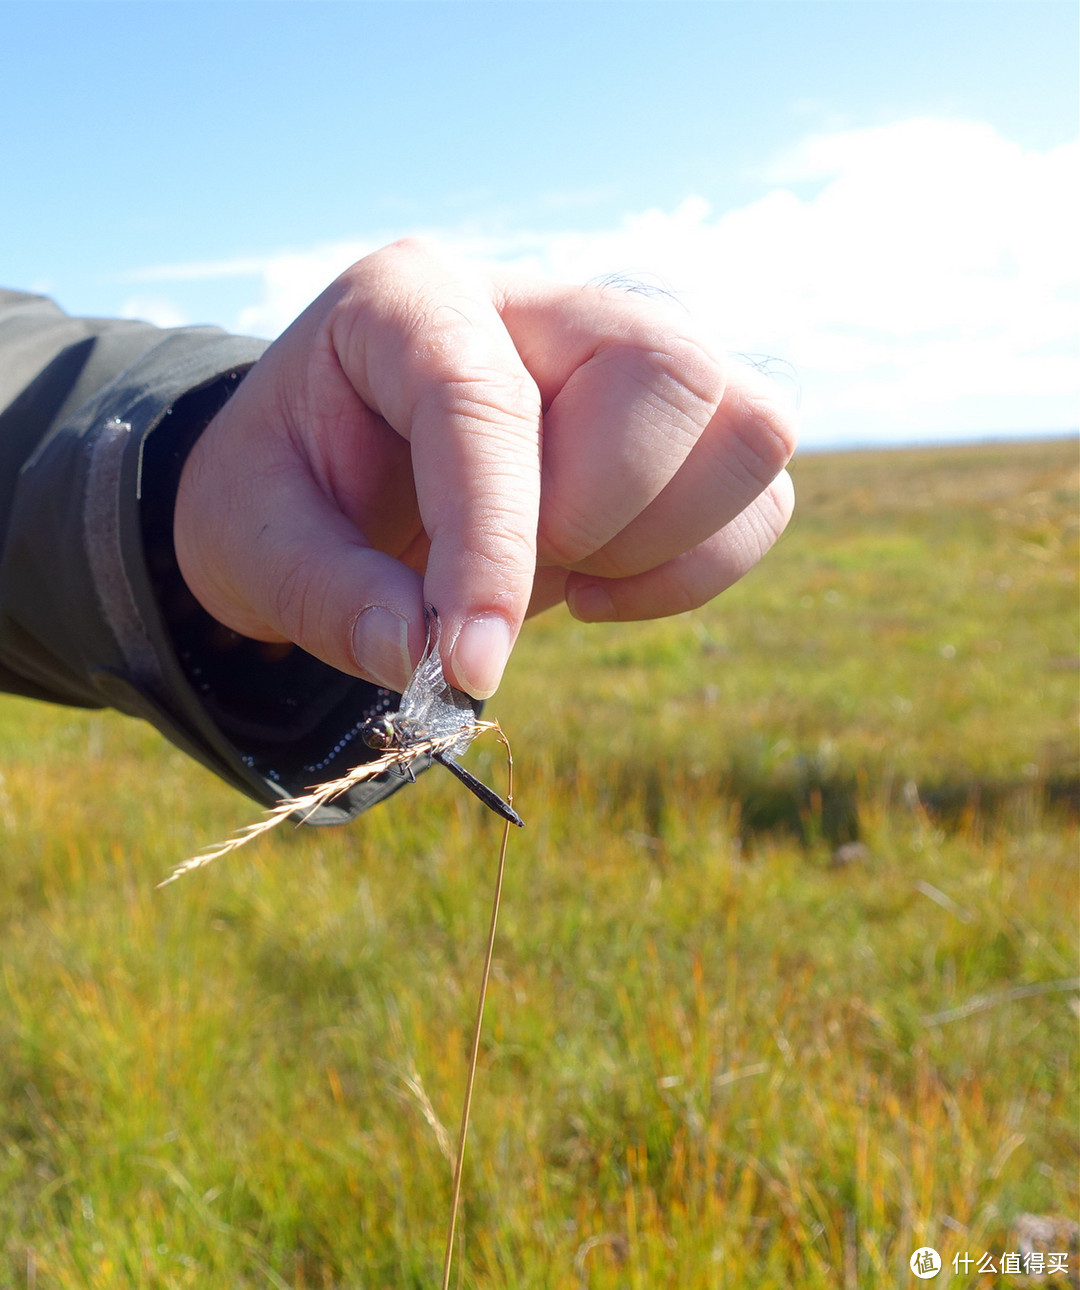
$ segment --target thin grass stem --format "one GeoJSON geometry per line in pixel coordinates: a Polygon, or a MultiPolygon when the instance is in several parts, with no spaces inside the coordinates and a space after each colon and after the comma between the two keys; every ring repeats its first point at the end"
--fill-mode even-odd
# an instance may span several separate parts
{"type": "MultiPolygon", "coordinates": [[[[505,820],[495,880],[490,923],[471,1044],[456,1155],[454,1161],[452,1192],[443,1267],[442,1290],[449,1290],[455,1233],[459,1208],[465,1151],[469,1125],[486,997],[492,964],[510,830],[510,820],[505,820]]],[[[513,804],[513,757],[508,741],[500,728],[498,737],[506,749],[508,780],[507,802],[513,804]]]]}

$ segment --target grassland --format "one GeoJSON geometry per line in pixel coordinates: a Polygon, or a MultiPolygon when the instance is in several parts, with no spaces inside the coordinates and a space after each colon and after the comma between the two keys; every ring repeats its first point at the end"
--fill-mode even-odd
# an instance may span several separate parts
{"type": "MultiPolygon", "coordinates": [[[[1016,1248],[1010,1225],[1020,1212],[1077,1214],[1077,919],[1077,449],[1064,442],[804,457],[795,465],[800,517],[761,570],[696,616],[623,628],[588,628],[556,615],[531,627],[493,708],[514,741],[523,832],[514,836],[466,1170],[460,1286],[557,1290],[911,1287],[910,1251],[931,1243],[945,1256],[1016,1248]]],[[[0,702],[0,1286],[226,1290],[269,1287],[425,1288],[437,1285],[450,1181],[444,1134],[456,1126],[499,824],[439,770],[346,830],[286,830],[158,892],[172,864],[252,819],[250,806],[136,723],[11,700],[0,702]]],[[[948,1275],[928,1285],[985,1286],[1020,1282],[948,1275]]],[[[471,759],[492,780],[500,775],[496,744],[471,759]]]]}

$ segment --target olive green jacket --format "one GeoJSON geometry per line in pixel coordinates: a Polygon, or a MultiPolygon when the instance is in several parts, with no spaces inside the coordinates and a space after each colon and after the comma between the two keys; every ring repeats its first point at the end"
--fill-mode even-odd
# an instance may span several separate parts
{"type": "MultiPolygon", "coordinates": [[[[194,601],[180,577],[172,547],[172,511],[180,470],[191,444],[267,346],[205,326],[163,330],[141,322],[70,318],[44,297],[0,290],[0,689],[29,697],[85,707],[111,707],[143,719],[229,783],[266,806],[343,772],[371,755],[357,735],[366,718],[396,706],[397,696],[342,674],[294,647],[284,658],[217,625],[194,601]]],[[[400,776],[359,786],[314,817],[313,823],[341,822],[401,786],[400,776]]]]}

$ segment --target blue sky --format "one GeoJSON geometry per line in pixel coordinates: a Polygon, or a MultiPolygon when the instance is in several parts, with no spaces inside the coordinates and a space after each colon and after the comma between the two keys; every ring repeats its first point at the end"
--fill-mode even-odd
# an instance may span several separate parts
{"type": "Polygon", "coordinates": [[[801,396],[806,443],[877,442],[1068,429],[1077,426],[1078,10],[1072,2],[670,2],[282,3],[0,1],[6,92],[0,146],[0,282],[51,293],[68,311],[202,322],[273,336],[349,261],[406,232],[433,234],[465,254],[575,281],[610,273],[633,274],[671,289],[709,330],[738,351],[769,355],[801,396]]]}

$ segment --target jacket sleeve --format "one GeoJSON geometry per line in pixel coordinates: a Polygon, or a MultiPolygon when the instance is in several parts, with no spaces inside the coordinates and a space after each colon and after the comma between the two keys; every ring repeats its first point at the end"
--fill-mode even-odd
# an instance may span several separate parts
{"type": "MultiPolygon", "coordinates": [[[[43,297],[0,290],[0,689],[68,705],[113,708],[148,721],[168,739],[264,806],[338,775],[372,754],[357,736],[366,718],[396,706],[397,696],[332,669],[296,647],[283,651],[238,636],[211,619],[188,592],[176,565],[171,536],[174,496],[186,452],[264,350],[265,343],[202,326],[163,331],[145,323],[70,318],[43,297]]],[[[312,823],[341,823],[402,785],[400,776],[360,785],[310,818],[312,823]]]]}

